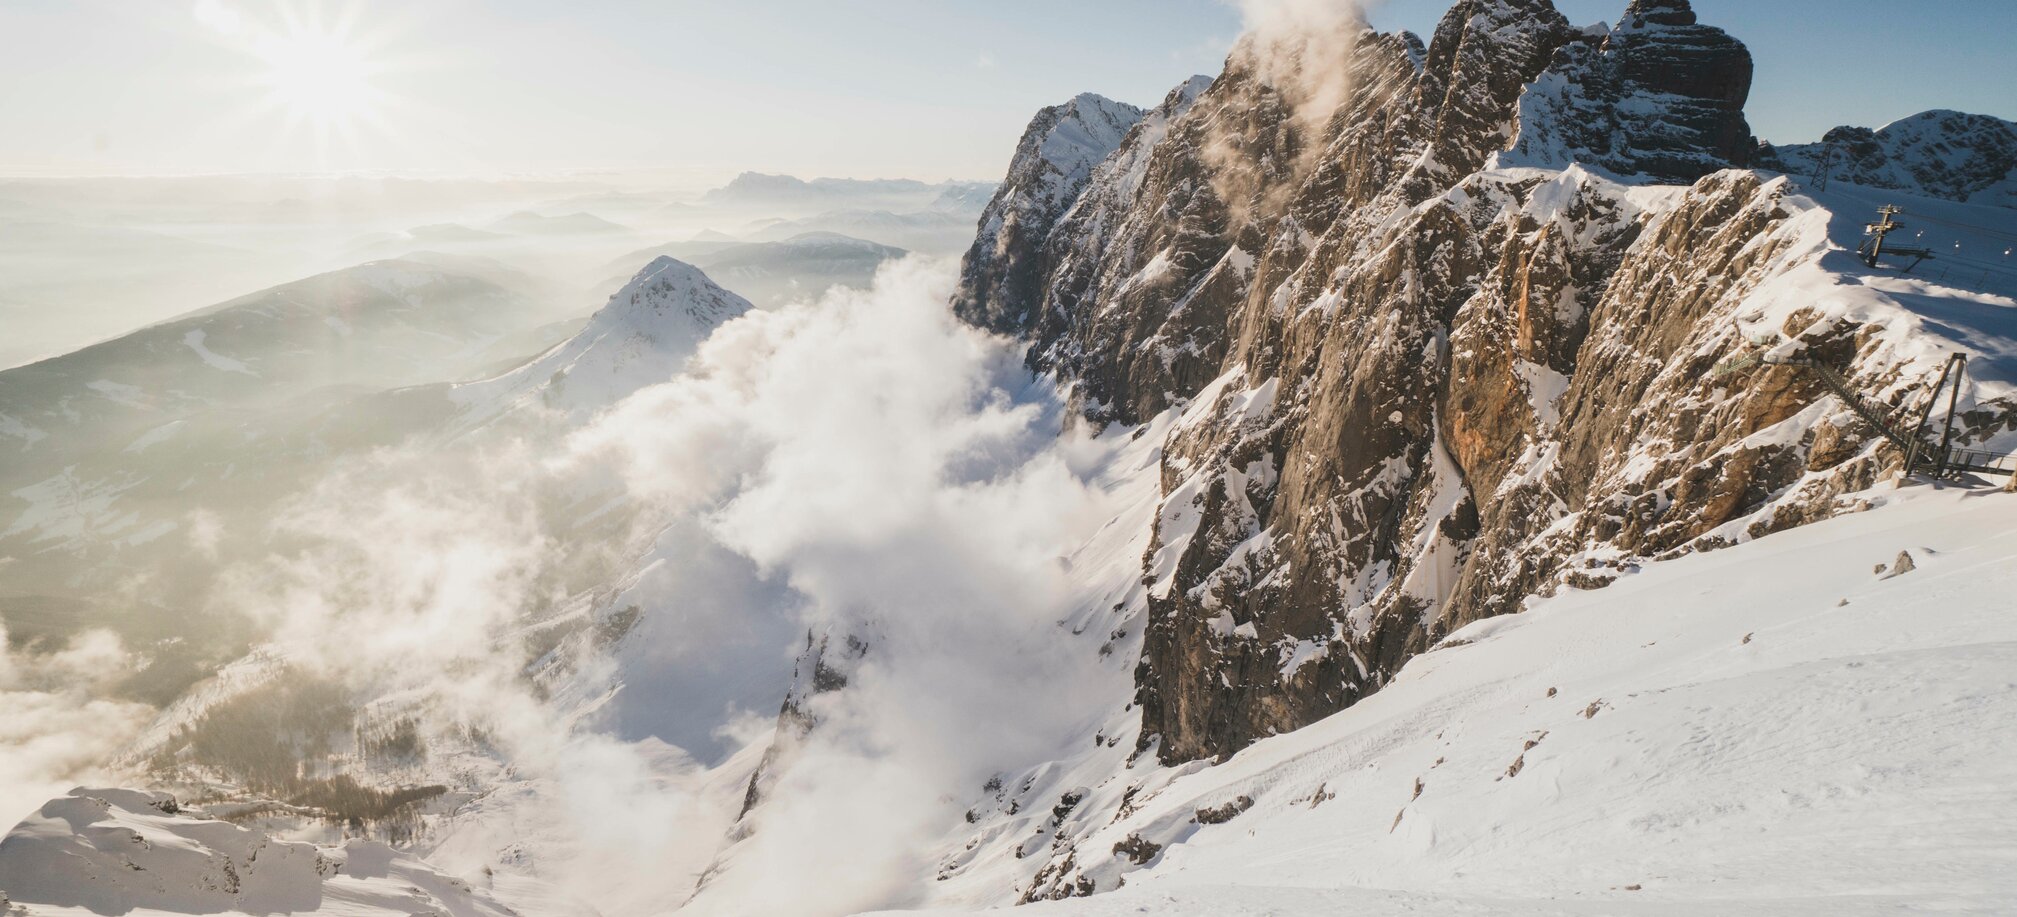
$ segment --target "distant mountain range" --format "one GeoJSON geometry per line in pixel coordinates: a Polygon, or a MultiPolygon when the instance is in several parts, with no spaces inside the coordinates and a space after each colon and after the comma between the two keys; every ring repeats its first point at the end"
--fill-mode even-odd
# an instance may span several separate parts
{"type": "Polygon", "coordinates": [[[993,193],[995,183],[971,181],[928,183],[906,179],[871,180],[824,178],[806,180],[791,176],[744,172],[723,187],[707,192],[702,202],[717,207],[761,208],[794,212],[800,215],[835,209],[885,209],[899,211],[929,209],[977,211],[993,193]]]}
{"type": "Polygon", "coordinates": [[[634,252],[611,261],[605,268],[613,274],[597,290],[615,290],[654,259],[668,256],[690,262],[708,273],[715,281],[749,299],[760,308],[773,308],[789,302],[814,300],[832,287],[866,288],[882,264],[908,254],[904,249],[830,232],[802,232],[779,241],[741,242],[721,234],[703,234],[685,242],[670,243],[634,252]]]}
{"type": "MultiPolygon", "coordinates": [[[[263,508],[295,491],[334,456],[400,441],[440,412],[403,394],[403,387],[480,375],[501,362],[499,344],[520,348],[514,364],[551,346],[569,328],[552,325],[554,307],[516,289],[523,278],[477,259],[438,256],[374,262],[297,281],[198,311],[59,357],[0,373],[0,558],[34,558],[34,563],[0,563],[0,618],[12,618],[14,607],[48,607],[42,596],[91,604],[116,583],[145,597],[137,604],[189,625],[210,585],[211,558],[245,539],[257,544],[263,508]]],[[[148,634],[158,630],[127,601],[127,613],[100,622],[148,634]]]]}

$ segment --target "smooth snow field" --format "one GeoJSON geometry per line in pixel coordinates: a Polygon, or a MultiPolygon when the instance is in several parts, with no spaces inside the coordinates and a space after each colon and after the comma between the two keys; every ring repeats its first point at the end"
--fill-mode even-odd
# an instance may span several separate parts
{"type": "Polygon", "coordinates": [[[1310,728],[1261,742],[1221,765],[1182,775],[1080,847],[1082,865],[1134,834],[1165,847],[1143,867],[1113,857],[1127,884],[1115,893],[1028,906],[1028,914],[1702,915],[2017,914],[2017,494],[1922,487],[1867,493],[1877,508],[1723,550],[1648,566],[1605,589],[1536,600],[1527,613],[1475,623],[1411,664],[1379,694],[1310,728]],[[1223,824],[1198,826],[1194,812],[1248,795],[1253,808],[1223,824]],[[1902,551],[1916,569],[1890,575],[1902,551]]]}

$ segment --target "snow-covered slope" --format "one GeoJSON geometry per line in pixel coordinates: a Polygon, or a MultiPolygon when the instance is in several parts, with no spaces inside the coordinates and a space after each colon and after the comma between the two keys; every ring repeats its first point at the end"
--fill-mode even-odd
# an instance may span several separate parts
{"type": "MultiPolygon", "coordinates": [[[[554,317],[549,305],[515,288],[511,274],[476,259],[419,256],[362,264],[253,293],[64,355],[0,372],[0,618],[39,617],[20,610],[20,595],[104,603],[91,623],[110,623],[132,642],[177,639],[177,653],[223,653],[232,639],[201,611],[222,557],[266,544],[247,529],[263,525],[271,507],[340,457],[390,443],[430,426],[443,412],[395,390],[400,387],[481,377],[495,358],[491,347],[526,334],[554,317]]],[[[62,634],[84,622],[74,620],[36,629],[62,634]]],[[[150,669],[156,679],[171,670],[165,665],[150,669]]]]}
{"type": "Polygon", "coordinates": [[[1860,512],[1728,550],[1645,566],[1602,591],[1567,591],[1518,615],[1477,622],[1411,662],[1376,696],[1297,733],[1266,739],[1218,766],[1157,769],[1144,760],[1082,788],[1047,780],[1052,799],[1031,795],[1020,832],[1076,858],[1041,894],[1113,893],[1020,911],[1035,914],[1157,914],[1852,915],[1923,911],[1995,914],[2017,899],[2017,734],[2002,726],[2017,716],[2017,622],[2008,599],[2017,589],[2017,495],[1920,489],[1857,496],[1860,512]],[[1051,812],[1063,789],[1080,800],[1051,812]]]}
{"type": "Polygon", "coordinates": [[[1935,109],[1910,116],[1877,129],[1843,126],[1829,131],[1820,142],[1762,147],[1758,165],[1808,178],[1818,178],[1824,171],[1832,180],[1965,202],[2017,208],[2017,124],[1996,117],[1935,109]]]}
{"type": "Polygon", "coordinates": [[[644,387],[670,379],[714,328],[753,308],[747,300],[716,285],[698,268],[668,256],[659,256],[641,270],[574,337],[526,365],[494,379],[454,387],[451,396],[465,410],[465,422],[481,422],[520,405],[539,404],[578,420],[644,387]]]}
{"type": "Polygon", "coordinates": [[[466,881],[443,875],[418,860],[377,841],[354,840],[331,846],[281,840],[249,828],[183,811],[170,796],[131,790],[81,788],[48,803],[0,841],[0,912],[45,917],[119,914],[140,917],[164,914],[323,914],[350,917],[510,917],[515,913],[466,881]]]}

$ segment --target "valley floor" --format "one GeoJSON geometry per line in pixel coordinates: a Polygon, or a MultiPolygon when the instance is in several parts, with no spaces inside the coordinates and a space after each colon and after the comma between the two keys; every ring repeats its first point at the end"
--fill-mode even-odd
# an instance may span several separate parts
{"type": "Polygon", "coordinates": [[[2017,655],[2017,495],[1923,486],[1865,494],[1873,509],[1719,551],[1651,565],[1605,589],[1535,600],[1527,613],[1476,623],[1412,663],[1381,693],[1308,729],[1261,742],[1224,763],[1180,777],[1077,847],[1081,869],[1113,855],[1126,883],[1113,893],[1030,906],[1030,915],[1198,914],[1839,915],[1929,911],[1964,914],[2011,913],[2017,898],[2017,655]],[[1253,807],[1224,824],[1197,825],[1196,812],[1246,797],[1253,807]],[[1138,869],[1112,847],[1132,837],[1162,846],[1138,869]],[[1913,569],[1894,575],[1902,552],[1913,569]]]}

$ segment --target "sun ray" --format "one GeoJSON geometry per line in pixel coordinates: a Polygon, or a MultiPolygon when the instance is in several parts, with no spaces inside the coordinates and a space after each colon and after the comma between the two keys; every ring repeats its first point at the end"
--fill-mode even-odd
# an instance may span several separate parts
{"type": "Polygon", "coordinates": [[[387,114],[400,101],[383,87],[381,78],[394,68],[384,56],[392,30],[386,16],[371,16],[369,29],[359,2],[324,3],[317,0],[281,0],[258,15],[227,0],[200,0],[195,17],[223,45],[239,53],[250,66],[238,85],[251,93],[245,110],[252,120],[268,124],[263,133],[274,157],[283,157],[291,149],[295,167],[323,171],[359,156],[367,139],[393,135],[387,114]]]}

